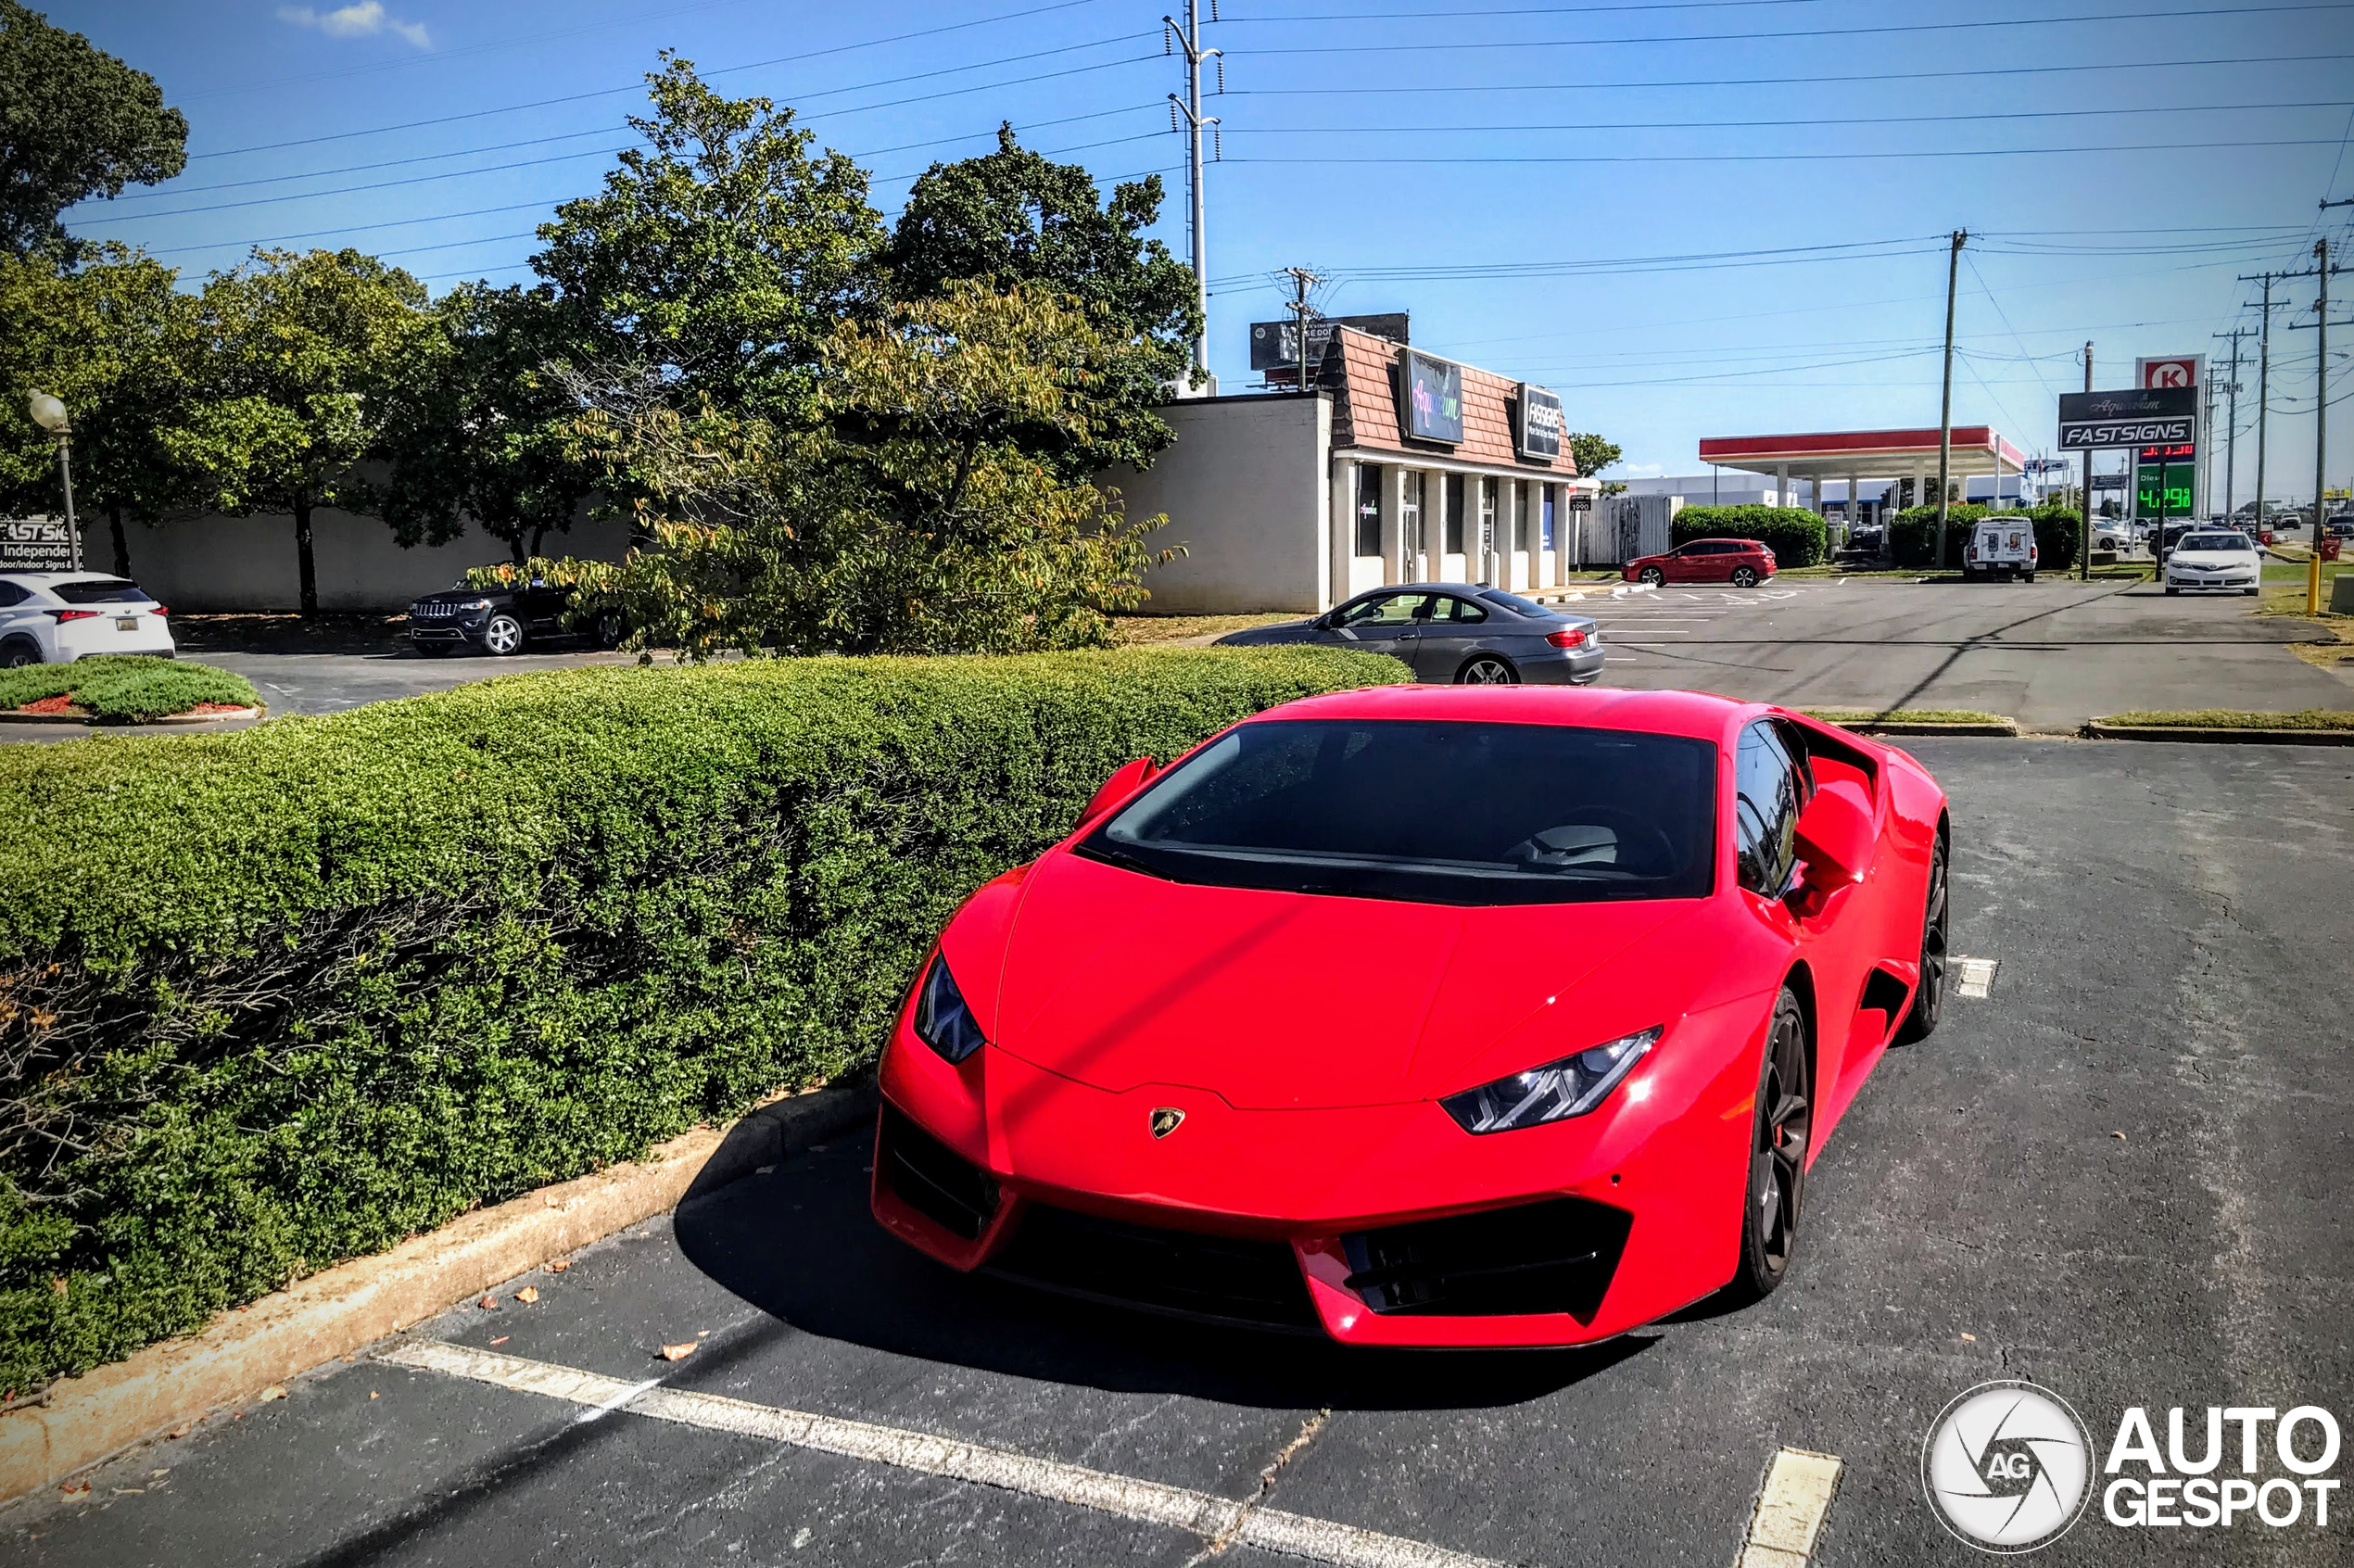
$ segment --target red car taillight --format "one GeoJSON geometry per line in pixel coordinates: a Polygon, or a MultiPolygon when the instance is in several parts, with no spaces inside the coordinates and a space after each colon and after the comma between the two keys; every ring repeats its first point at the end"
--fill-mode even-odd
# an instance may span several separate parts
{"type": "Polygon", "coordinates": [[[161,604],[155,604],[149,613],[159,616],[168,615],[168,607],[161,604]]]}
{"type": "Polygon", "coordinates": [[[1585,643],[1587,635],[1582,628],[1563,628],[1546,635],[1546,642],[1557,648],[1567,649],[1578,647],[1585,643]]]}
{"type": "Polygon", "coordinates": [[[60,610],[51,612],[60,624],[83,619],[95,618],[100,612],[87,610],[60,610]]]}

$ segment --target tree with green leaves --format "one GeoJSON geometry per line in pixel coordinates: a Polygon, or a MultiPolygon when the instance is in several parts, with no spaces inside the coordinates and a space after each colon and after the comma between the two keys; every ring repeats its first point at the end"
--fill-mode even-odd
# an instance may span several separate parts
{"type": "Polygon", "coordinates": [[[567,388],[553,290],[470,284],[452,288],[433,309],[443,351],[432,356],[433,374],[405,378],[396,389],[376,441],[386,469],[381,512],[402,545],[440,544],[459,536],[468,520],[506,545],[518,563],[540,552],[549,532],[566,532],[595,485],[596,471],[581,459],[575,425],[582,410],[567,388]]]}
{"type": "MultiPolygon", "coordinates": [[[[1580,476],[1590,477],[1619,462],[1623,454],[1621,446],[1597,434],[1580,433],[1568,435],[1565,440],[1580,476]]],[[[1603,494],[1616,493],[1626,488],[1623,483],[1606,483],[1603,487],[1603,494]]]]}
{"type": "MultiPolygon", "coordinates": [[[[45,391],[64,402],[71,418],[79,510],[108,519],[116,572],[128,575],[132,560],[125,523],[156,524],[194,502],[192,477],[165,458],[162,435],[187,418],[192,389],[182,369],[196,301],[177,290],[175,271],[116,245],[101,248],[85,263],[60,271],[50,256],[0,257],[0,410],[21,411],[32,390],[45,391]]],[[[11,515],[55,512],[63,509],[54,442],[30,422],[0,413],[0,511],[11,515]]]]}
{"type": "Polygon", "coordinates": [[[117,196],[127,183],[151,183],[176,176],[184,168],[187,125],[180,111],[166,107],[152,77],[97,49],[81,35],[54,26],[18,0],[0,0],[0,251],[20,256],[39,250],[67,256],[74,249],[57,218],[65,209],[93,196],[117,196]]]}
{"type": "Polygon", "coordinates": [[[382,493],[361,477],[355,466],[379,446],[397,387],[428,381],[441,373],[449,350],[426,310],[426,290],[405,272],[349,249],[309,252],[257,251],[250,265],[212,275],[200,295],[185,370],[198,395],[181,424],[161,434],[169,459],[199,478],[207,508],[231,515],[291,514],[297,551],[302,614],[318,613],[312,515],[322,506],[381,515],[382,493]]]}
{"type": "Polygon", "coordinates": [[[716,409],[789,424],[813,417],[820,351],[837,323],[867,301],[869,258],[881,238],[881,219],[867,203],[867,173],[843,154],[812,154],[813,136],[766,97],[729,100],[709,89],[689,61],[665,55],[664,70],[648,77],[654,111],[630,120],[648,145],[624,151],[599,194],[565,203],[538,233],[545,245],[531,264],[555,288],[568,357],[578,366],[630,366],[659,374],[683,407],[706,399],[716,409]]]}
{"type": "Polygon", "coordinates": [[[936,163],[917,180],[880,264],[894,297],[914,300],[942,295],[962,280],[980,280],[1001,291],[1031,284],[1074,298],[1097,318],[1107,340],[1126,348],[1080,395],[1088,412],[1086,440],[1075,442],[1067,428],[1042,427],[1023,434],[1024,443],[1079,479],[1119,464],[1142,470],[1174,436],[1156,410],[1186,373],[1197,323],[1193,273],[1144,232],[1158,221],[1163,193],[1158,175],[1116,185],[1107,202],[1084,167],[1058,164],[1019,145],[1010,124],[1001,125],[995,152],[951,163],[936,163]]]}

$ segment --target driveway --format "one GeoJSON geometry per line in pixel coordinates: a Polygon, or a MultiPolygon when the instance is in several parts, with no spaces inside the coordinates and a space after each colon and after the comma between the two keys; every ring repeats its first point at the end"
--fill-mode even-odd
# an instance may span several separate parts
{"type": "MultiPolygon", "coordinates": [[[[2354,870],[2354,784],[2334,754],[2290,748],[1945,740],[1912,742],[1955,798],[1956,952],[1997,962],[1985,997],[1955,999],[1936,1038],[1888,1055],[1817,1162],[1794,1276],[1762,1306],[1729,1313],[1712,1305],[1582,1353],[1386,1355],[1207,1330],[1037,1296],[941,1269],[883,1234],[866,1215],[867,1143],[858,1136],[812,1150],[577,1255],[569,1271],[503,1286],[496,1311],[467,1306],[290,1385],[290,1395],[127,1455],[95,1474],[88,1504],[39,1497],[0,1514],[0,1551],[9,1562],[108,1568],[200,1563],[1064,1564],[1639,1567],[1734,1563],[1772,1455],[1786,1448],[1838,1456],[1845,1467],[1812,1562],[1835,1568],[1979,1562],[1931,1518],[1918,1480],[1923,1436],[1947,1400],[1988,1379],[2031,1378],[2073,1404],[2102,1456],[2129,1408],[2190,1408],[2196,1448],[2207,1406],[2354,1409],[2345,1303],[2354,1293],[2354,1237],[2343,1195],[2354,1119],[2344,1080],[2345,890],[2354,870]]],[[[2339,1564],[2354,1559],[2343,1490],[2326,1525],[2140,1529],[2107,1523],[2098,1496],[2051,1562],[2339,1564]]]]}

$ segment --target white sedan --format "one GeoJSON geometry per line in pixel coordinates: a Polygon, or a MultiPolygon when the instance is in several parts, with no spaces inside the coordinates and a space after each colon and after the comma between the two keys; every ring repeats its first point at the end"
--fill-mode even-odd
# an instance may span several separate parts
{"type": "Polygon", "coordinates": [[[177,650],[168,624],[168,610],[130,580],[102,574],[16,572],[0,574],[0,667],[70,662],[94,654],[132,653],[173,657],[177,650]]]}
{"type": "Polygon", "coordinates": [[[2185,533],[2165,561],[2165,592],[2171,595],[2185,589],[2228,589],[2256,596],[2260,588],[2261,555],[2256,544],[2245,535],[2232,530],[2214,529],[2185,533]]]}

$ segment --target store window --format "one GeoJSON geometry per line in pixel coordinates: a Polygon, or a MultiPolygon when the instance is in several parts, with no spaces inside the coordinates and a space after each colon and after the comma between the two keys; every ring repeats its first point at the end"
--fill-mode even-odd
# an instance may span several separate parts
{"type": "Polygon", "coordinates": [[[1464,552],[1463,532],[1465,512],[1465,496],[1464,474],[1450,474],[1446,476],[1443,489],[1446,497],[1444,533],[1444,550],[1447,554],[1461,554],[1464,552]]]}
{"type": "Polygon", "coordinates": [[[1424,475],[1419,471],[1409,470],[1402,475],[1400,518],[1400,537],[1410,567],[1409,575],[1412,575],[1411,563],[1424,550],[1424,475]]]}
{"type": "Polygon", "coordinates": [[[1355,554],[1360,557],[1379,557],[1382,553],[1382,469],[1378,464],[1355,464],[1355,554]]]}
{"type": "Polygon", "coordinates": [[[1556,550],[1555,518],[1556,497],[1554,485],[1549,483],[1541,486],[1541,550],[1548,551],[1556,550]]]}
{"type": "Polygon", "coordinates": [[[1481,476],[1478,482],[1479,530],[1478,536],[1483,553],[1495,548],[1498,537],[1496,530],[1497,515],[1497,481],[1491,476],[1481,476]]]}

